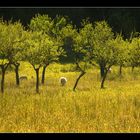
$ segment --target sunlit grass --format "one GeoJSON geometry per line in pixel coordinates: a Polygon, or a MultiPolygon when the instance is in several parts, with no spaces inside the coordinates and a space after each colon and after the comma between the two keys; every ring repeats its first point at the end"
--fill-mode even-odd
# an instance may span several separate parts
{"type": "Polygon", "coordinates": [[[15,86],[15,77],[14,72],[7,72],[5,82],[5,95],[0,94],[0,132],[140,132],[140,69],[138,68],[135,69],[133,75],[131,72],[131,68],[123,68],[123,77],[118,76],[119,67],[113,67],[112,73],[108,75],[108,77],[105,83],[105,89],[100,89],[100,85],[99,68],[93,68],[88,70],[87,74],[82,77],[78,84],[76,92],[73,92],[72,89],[79,72],[73,72],[69,65],[51,64],[46,70],[46,80],[44,85],[40,85],[40,94],[35,93],[35,73],[30,65],[26,63],[22,63],[20,69],[20,75],[26,75],[29,79],[26,81],[22,81],[20,87],[15,86]],[[66,76],[68,81],[65,87],[60,86],[59,81],[59,77],[66,76]],[[31,78],[32,75],[34,78],[31,78]]]}

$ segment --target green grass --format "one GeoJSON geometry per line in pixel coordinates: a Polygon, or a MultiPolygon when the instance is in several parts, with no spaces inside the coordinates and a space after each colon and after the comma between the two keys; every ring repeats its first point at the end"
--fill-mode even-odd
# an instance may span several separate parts
{"type": "Polygon", "coordinates": [[[105,83],[105,89],[100,89],[99,68],[90,68],[87,73],[79,82],[76,92],[73,92],[72,89],[75,81],[79,73],[73,71],[74,67],[69,65],[51,64],[46,70],[46,80],[44,85],[40,85],[40,94],[35,93],[35,73],[30,65],[24,62],[20,66],[20,75],[28,75],[28,81],[22,81],[20,87],[15,86],[15,77],[14,72],[9,71],[6,73],[5,90],[5,95],[0,94],[0,132],[140,132],[140,69],[138,68],[135,69],[133,75],[131,72],[131,68],[123,68],[123,76],[121,79],[118,75],[119,67],[113,67],[112,73],[108,75],[108,77],[105,83]],[[68,81],[65,87],[60,86],[58,81],[61,76],[67,77],[68,81]],[[33,80],[31,76],[34,76],[33,80]]]}

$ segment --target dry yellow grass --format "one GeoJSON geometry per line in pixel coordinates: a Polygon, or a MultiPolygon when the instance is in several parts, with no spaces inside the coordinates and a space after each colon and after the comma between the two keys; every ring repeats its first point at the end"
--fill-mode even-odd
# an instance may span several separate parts
{"type": "Polygon", "coordinates": [[[27,63],[23,63],[20,68],[20,75],[27,75],[30,79],[27,81],[22,81],[20,87],[16,87],[15,82],[14,72],[7,72],[6,76],[5,89],[5,94],[0,96],[0,132],[67,132],[140,132],[140,86],[139,69],[136,69],[134,74],[130,74],[129,68],[124,68],[124,76],[121,80],[117,75],[118,68],[116,67],[113,68],[113,73],[109,75],[107,80],[105,84],[107,88],[105,89],[100,89],[99,70],[95,68],[89,70],[87,74],[81,79],[78,85],[76,92],[71,91],[76,78],[78,76],[78,72],[68,72],[62,73],[67,70],[65,68],[70,68],[69,64],[64,66],[57,64],[50,65],[46,71],[46,81],[44,85],[40,85],[40,94],[35,94],[35,75],[33,80],[31,76],[35,74],[32,68],[27,63]],[[67,85],[62,88],[58,82],[60,76],[66,76],[68,80],[67,85]]]}

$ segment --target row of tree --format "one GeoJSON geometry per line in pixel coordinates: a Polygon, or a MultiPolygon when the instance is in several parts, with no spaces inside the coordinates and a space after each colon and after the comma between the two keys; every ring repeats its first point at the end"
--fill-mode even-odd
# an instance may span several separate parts
{"type": "Polygon", "coordinates": [[[84,19],[81,23],[81,28],[77,28],[67,17],[59,16],[58,15],[53,19],[47,15],[41,15],[37,14],[36,16],[32,18],[29,25],[25,28],[20,22],[4,21],[1,18],[0,25],[0,66],[2,75],[1,82],[1,92],[4,93],[4,85],[5,73],[9,65],[13,65],[15,69],[16,81],[17,86],[20,84],[19,77],[19,67],[21,61],[26,61],[30,63],[33,67],[35,71],[36,75],[36,92],[39,93],[39,71],[41,67],[43,67],[42,76],[42,84],[44,84],[46,67],[53,62],[64,62],[64,60],[71,63],[75,64],[77,70],[81,72],[75,83],[73,88],[74,92],[81,77],[86,74],[86,70],[88,69],[88,65],[99,66],[101,74],[101,88],[104,88],[104,83],[108,72],[110,68],[114,65],[120,65],[120,74],[123,66],[132,66],[133,68],[140,65],[140,39],[138,33],[132,34],[130,39],[124,39],[120,32],[119,34],[113,32],[112,29],[106,21],[91,22],[87,19],[84,19]]]}

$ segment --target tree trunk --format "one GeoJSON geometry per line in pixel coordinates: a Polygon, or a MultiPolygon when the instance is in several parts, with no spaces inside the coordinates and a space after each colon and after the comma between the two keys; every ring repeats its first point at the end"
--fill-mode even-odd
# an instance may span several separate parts
{"type": "Polygon", "coordinates": [[[120,65],[119,71],[120,77],[122,74],[122,65],[120,65]]]}
{"type": "MultiPolygon", "coordinates": [[[[47,65],[46,64],[43,68],[42,75],[42,79],[41,83],[44,84],[45,78],[45,73],[47,65]]],[[[49,64],[48,63],[48,65],[49,65],[49,64]]]]}
{"type": "Polygon", "coordinates": [[[101,82],[101,87],[103,90],[104,86],[104,83],[106,79],[107,75],[108,72],[111,66],[106,70],[106,73],[105,71],[104,75],[101,82]]]}
{"type": "Polygon", "coordinates": [[[134,70],[134,66],[132,66],[132,74],[134,70]]]}
{"type": "Polygon", "coordinates": [[[3,66],[2,69],[2,73],[1,86],[1,92],[4,93],[4,87],[5,75],[5,70],[3,66]]]}
{"type": "Polygon", "coordinates": [[[101,80],[104,76],[105,72],[105,67],[102,65],[100,65],[100,70],[101,80]]]}
{"type": "Polygon", "coordinates": [[[15,68],[16,80],[16,85],[19,86],[20,85],[19,74],[19,68],[20,64],[14,64],[15,68]]]}
{"type": "Polygon", "coordinates": [[[4,93],[4,87],[5,75],[6,70],[9,64],[5,64],[7,65],[1,65],[2,74],[1,85],[1,92],[4,93]]]}
{"type": "Polygon", "coordinates": [[[35,69],[36,73],[36,92],[39,93],[39,68],[35,69]]]}
{"type": "Polygon", "coordinates": [[[77,79],[73,88],[73,90],[74,92],[80,79],[86,72],[82,71],[78,78],[77,79]]]}

